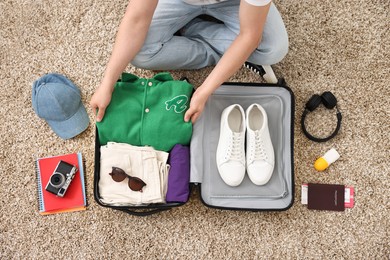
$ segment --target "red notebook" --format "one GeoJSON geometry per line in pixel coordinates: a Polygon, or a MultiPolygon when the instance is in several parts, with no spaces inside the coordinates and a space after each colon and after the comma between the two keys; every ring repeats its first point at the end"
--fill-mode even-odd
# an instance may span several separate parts
{"type": "Polygon", "coordinates": [[[86,208],[86,201],[84,177],[84,171],[81,153],[75,153],[50,157],[38,158],[36,162],[37,170],[38,192],[39,206],[39,212],[41,215],[45,215],[63,212],[67,212],[85,210],[86,208]],[[68,163],[74,165],[77,169],[76,173],[65,194],[64,197],[60,197],[52,193],[45,190],[46,187],[50,179],[60,160],[68,163]]]}

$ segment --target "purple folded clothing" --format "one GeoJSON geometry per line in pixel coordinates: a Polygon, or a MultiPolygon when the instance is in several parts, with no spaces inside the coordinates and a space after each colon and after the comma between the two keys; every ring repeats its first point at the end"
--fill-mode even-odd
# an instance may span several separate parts
{"type": "Polygon", "coordinates": [[[189,195],[190,168],[190,150],[188,146],[184,146],[180,144],[176,144],[172,149],[169,155],[168,162],[170,164],[170,168],[168,178],[168,185],[166,197],[166,202],[187,202],[189,195]]]}

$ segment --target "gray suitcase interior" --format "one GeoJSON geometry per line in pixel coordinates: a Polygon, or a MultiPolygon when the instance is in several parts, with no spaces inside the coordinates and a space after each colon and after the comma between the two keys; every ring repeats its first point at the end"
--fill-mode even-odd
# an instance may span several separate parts
{"type": "Polygon", "coordinates": [[[271,85],[232,83],[226,83],[217,89],[210,97],[201,116],[194,125],[193,134],[191,142],[191,182],[201,186],[201,198],[206,205],[211,207],[254,210],[286,210],[293,204],[294,194],[293,139],[294,101],[293,93],[285,86],[271,85]],[[216,151],[219,138],[220,124],[220,118],[223,111],[227,106],[238,103],[246,110],[252,103],[257,103],[264,107],[267,113],[270,133],[275,153],[275,165],[273,174],[269,182],[262,186],[255,186],[246,175],[243,182],[238,187],[231,187],[225,184],[219,175],[216,164],[216,151]]]}

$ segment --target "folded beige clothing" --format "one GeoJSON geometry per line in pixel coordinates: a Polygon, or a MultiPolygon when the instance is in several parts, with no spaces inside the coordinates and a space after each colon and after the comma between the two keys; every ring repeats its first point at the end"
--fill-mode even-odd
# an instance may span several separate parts
{"type": "Polygon", "coordinates": [[[100,172],[99,191],[102,202],[111,205],[119,206],[148,204],[153,203],[165,203],[165,197],[167,189],[167,182],[169,170],[169,166],[167,163],[169,153],[162,151],[158,151],[151,147],[143,147],[133,146],[129,144],[110,142],[101,147],[100,172]],[[128,178],[121,182],[115,182],[109,174],[112,170],[112,167],[118,167],[124,170],[128,175],[142,179],[146,184],[142,192],[136,191],[132,191],[128,186],[128,178]]]}

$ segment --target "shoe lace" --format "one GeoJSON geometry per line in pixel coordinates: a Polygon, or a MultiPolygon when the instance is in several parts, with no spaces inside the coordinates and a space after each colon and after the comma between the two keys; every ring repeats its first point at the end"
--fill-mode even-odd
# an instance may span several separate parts
{"type": "Polygon", "coordinates": [[[267,160],[268,158],[267,154],[264,147],[264,143],[261,137],[260,138],[260,133],[259,131],[255,131],[254,134],[254,145],[252,145],[252,151],[251,153],[253,157],[252,160],[267,160]]]}
{"type": "Polygon", "coordinates": [[[233,134],[231,137],[228,147],[225,159],[227,160],[228,159],[237,161],[241,161],[243,155],[240,148],[241,144],[241,135],[238,133],[233,133],[233,134]]]}

